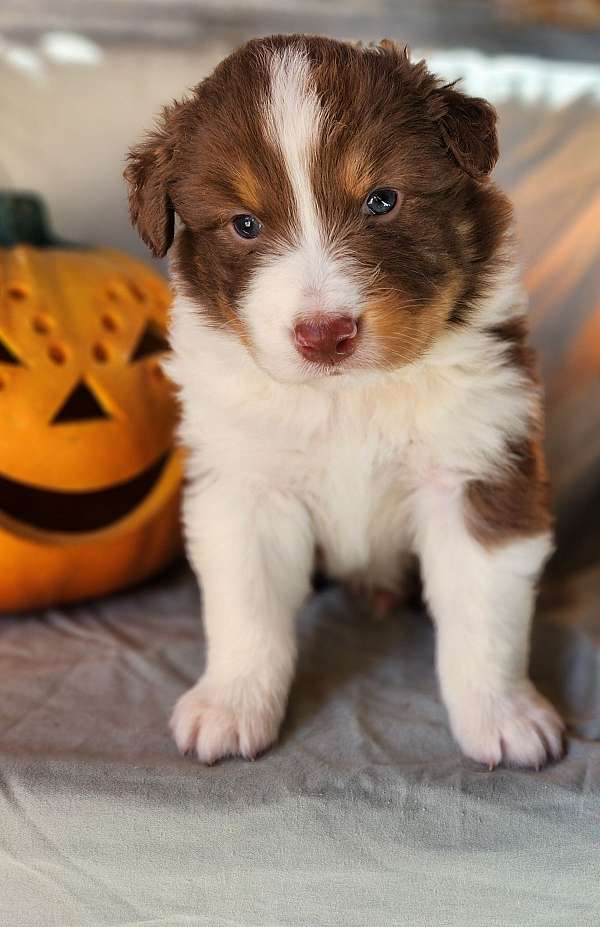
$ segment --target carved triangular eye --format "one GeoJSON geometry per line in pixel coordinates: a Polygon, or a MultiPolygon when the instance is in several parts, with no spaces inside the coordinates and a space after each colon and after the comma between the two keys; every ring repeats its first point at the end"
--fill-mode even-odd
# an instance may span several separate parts
{"type": "Polygon", "coordinates": [[[84,381],[80,380],[53,418],[51,425],[110,418],[109,414],[100,404],[96,397],[84,381]]]}
{"type": "Polygon", "coordinates": [[[16,366],[22,366],[22,363],[9,347],[0,338],[0,363],[4,364],[8,364],[16,366]]]}
{"type": "Polygon", "coordinates": [[[159,327],[153,320],[149,320],[141,334],[134,348],[130,358],[130,362],[134,362],[155,354],[163,353],[167,350],[169,346],[163,333],[159,327]]]}

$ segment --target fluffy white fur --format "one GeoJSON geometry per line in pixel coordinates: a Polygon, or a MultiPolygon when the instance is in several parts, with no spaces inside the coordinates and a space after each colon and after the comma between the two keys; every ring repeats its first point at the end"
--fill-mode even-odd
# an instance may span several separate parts
{"type": "Polygon", "coordinates": [[[274,742],[283,715],[295,663],[294,615],[309,592],[315,547],[323,550],[329,572],[338,577],[392,590],[401,584],[400,565],[407,550],[419,555],[427,598],[438,630],[438,666],[441,688],[455,736],[467,755],[493,766],[501,760],[535,766],[560,752],[561,720],[527,680],[528,643],[535,585],[552,543],[548,536],[516,541],[489,553],[465,528],[462,491],[468,480],[493,477],[508,435],[514,441],[526,435],[528,419],[537,398],[518,373],[503,363],[504,346],[483,329],[525,311],[517,274],[508,270],[479,311],[479,327],[448,333],[419,362],[394,372],[356,372],[332,378],[311,378],[291,344],[290,329],[297,315],[312,307],[360,312],[360,296],[351,271],[324,243],[309,192],[306,157],[319,122],[318,106],[307,84],[306,62],[285,56],[272,67],[273,90],[267,121],[280,142],[296,192],[301,220],[297,246],[274,257],[256,273],[241,307],[258,353],[254,360],[235,336],[204,324],[199,307],[179,293],[173,306],[169,374],[180,388],[183,410],[181,437],[190,451],[184,515],[189,555],[202,585],[208,657],[204,676],[176,705],[171,725],[178,745],[210,763],[227,754],[255,755],[274,742]]]}

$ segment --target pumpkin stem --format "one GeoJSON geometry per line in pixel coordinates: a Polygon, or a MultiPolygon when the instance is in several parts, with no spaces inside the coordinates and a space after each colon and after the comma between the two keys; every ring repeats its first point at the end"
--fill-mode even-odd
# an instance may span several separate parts
{"type": "Polygon", "coordinates": [[[65,243],[54,235],[51,229],[45,204],[39,196],[28,192],[14,192],[0,191],[0,247],[12,247],[22,244],[27,244],[42,248],[59,247],[65,243]]]}

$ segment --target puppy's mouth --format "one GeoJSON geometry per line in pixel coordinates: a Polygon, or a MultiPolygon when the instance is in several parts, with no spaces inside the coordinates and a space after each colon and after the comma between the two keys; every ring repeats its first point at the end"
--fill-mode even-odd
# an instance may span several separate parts
{"type": "Polygon", "coordinates": [[[338,377],[349,374],[353,369],[349,363],[336,363],[330,364],[322,362],[311,362],[305,361],[302,367],[303,373],[312,378],[327,378],[338,377]]]}

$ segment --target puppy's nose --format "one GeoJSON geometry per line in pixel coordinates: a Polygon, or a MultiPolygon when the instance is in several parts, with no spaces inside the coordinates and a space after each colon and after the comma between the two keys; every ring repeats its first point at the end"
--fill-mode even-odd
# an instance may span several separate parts
{"type": "Polygon", "coordinates": [[[349,316],[332,316],[326,315],[307,318],[297,323],[294,329],[294,339],[296,347],[302,356],[311,361],[323,363],[337,363],[354,352],[356,346],[358,329],[356,320],[349,316]]]}

